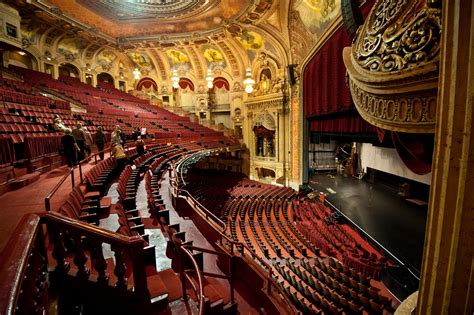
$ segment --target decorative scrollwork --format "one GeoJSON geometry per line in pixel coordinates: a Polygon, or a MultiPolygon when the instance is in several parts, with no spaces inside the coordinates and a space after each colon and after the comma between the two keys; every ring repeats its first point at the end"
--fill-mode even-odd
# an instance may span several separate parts
{"type": "Polygon", "coordinates": [[[382,31],[401,15],[408,4],[408,0],[399,0],[395,1],[391,0],[383,0],[385,1],[380,1],[375,5],[371,15],[369,19],[371,22],[367,31],[369,35],[379,34],[382,31]]]}
{"type": "Polygon", "coordinates": [[[417,1],[400,0],[396,1],[383,0],[376,4],[361,32],[353,48],[354,57],[364,69],[374,72],[392,72],[419,66],[420,63],[425,63],[438,60],[439,55],[439,48],[441,28],[440,15],[440,9],[424,8],[415,14],[412,14],[417,1]]]}
{"type": "Polygon", "coordinates": [[[348,72],[349,84],[354,103],[361,116],[370,123],[376,126],[387,130],[418,133],[429,133],[434,132],[436,119],[437,85],[439,73],[439,62],[441,31],[441,9],[428,7],[423,0],[378,0],[358,34],[352,47],[344,50],[343,57],[348,72]]]}
{"type": "Polygon", "coordinates": [[[373,125],[386,129],[399,131],[414,132],[418,129],[420,131],[427,132],[431,130],[434,126],[436,118],[436,106],[437,102],[435,94],[429,92],[421,94],[419,93],[410,93],[402,95],[391,96],[382,96],[365,91],[359,87],[352,81],[350,81],[350,89],[357,109],[363,118],[373,125]]]}

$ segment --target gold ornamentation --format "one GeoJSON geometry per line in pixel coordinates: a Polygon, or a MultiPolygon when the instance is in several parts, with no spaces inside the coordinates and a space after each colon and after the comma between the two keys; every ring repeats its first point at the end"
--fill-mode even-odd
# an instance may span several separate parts
{"type": "Polygon", "coordinates": [[[415,8],[416,1],[393,1],[385,0],[377,3],[358,37],[353,49],[354,57],[364,69],[377,72],[392,72],[419,66],[420,64],[438,60],[441,28],[440,23],[441,14],[440,9],[424,8],[414,15],[411,14],[415,8]]]}
{"type": "Polygon", "coordinates": [[[441,10],[421,5],[422,0],[378,0],[358,34],[352,47],[344,49],[343,56],[349,79],[349,84],[354,103],[361,116],[370,123],[386,130],[416,133],[434,133],[436,116],[438,68],[440,49],[441,21],[441,10]]]}
{"type": "Polygon", "coordinates": [[[354,102],[361,116],[370,123],[378,127],[390,130],[410,132],[414,132],[418,131],[427,132],[433,128],[436,120],[436,105],[437,103],[436,94],[430,93],[417,93],[402,95],[390,96],[383,96],[367,92],[360,88],[351,79],[350,88],[354,102]]]}

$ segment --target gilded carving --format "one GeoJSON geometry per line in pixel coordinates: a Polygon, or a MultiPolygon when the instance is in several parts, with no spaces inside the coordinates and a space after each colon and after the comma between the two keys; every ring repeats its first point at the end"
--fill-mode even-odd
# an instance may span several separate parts
{"type": "Polygon", "coordinates": [[[417,133],[434,132],[436,117],[438,66],[440,50],[441,18],[441,10],[421,5],[419,0],[402,0],[398,1],[378,0],[357,36],[352,47],[344,50],[343,56],[347,69],[352,96],[357,109],[363,118],[373,125],[389,130],[417,133]]]}
{"type": "Polygon", "coordinates": [[[390,126],[398,126],[396,130],[401,131],[414,132],[414,129],[420,129],[427,130],[422,126],[430,127],[434,125],[436,119],[435,115],[436,109],[436,94],[430,93],[423,94],[419,93],[393,96],[382,96],[365,91],[359,87],[351,80],[350,87],[353,98],[357,108],[362,117],[373,125],[386,129],[393,130],[390,126]]]}
{"type": "Polygon", "coordinates": [[[440,9],[424,8],[412,17],[413,8],[417,1],[396,1],[384,0],[377,3],[358,37],[353,49],[354,57],[363,68],[370,71],[383,72],[398,71],[419,66],[419,64],[438,60],[441,28],[441,14],[440,9]]]}

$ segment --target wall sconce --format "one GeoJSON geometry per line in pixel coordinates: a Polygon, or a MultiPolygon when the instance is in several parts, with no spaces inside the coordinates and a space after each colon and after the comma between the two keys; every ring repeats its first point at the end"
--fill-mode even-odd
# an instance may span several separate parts
{"type": "Polygon", "coordinates": [[[141,79],[140,78],[141,74],[138,68],[135,68],[133,71],[133,75],[135,80],[141,79]]]}

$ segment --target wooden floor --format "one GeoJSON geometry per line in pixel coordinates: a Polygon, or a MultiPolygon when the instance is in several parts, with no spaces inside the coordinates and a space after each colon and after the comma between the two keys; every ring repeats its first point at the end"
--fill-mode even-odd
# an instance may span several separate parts
{"type": "Polygon", "coordinates": [[[383,185],[372,184],[364,180],[360,180],[339,175],[319,174],[310,176],[309,184],[317,192],[323,191],[327,195],[326,199],[362,229],[405,264],[409,265],[411,270],[419,274],[422,258],[426,219],[426,207],[408,201],[383,185]]]}

